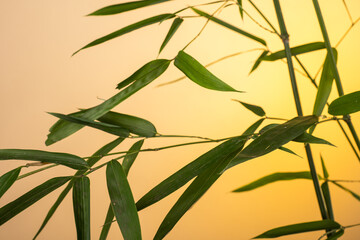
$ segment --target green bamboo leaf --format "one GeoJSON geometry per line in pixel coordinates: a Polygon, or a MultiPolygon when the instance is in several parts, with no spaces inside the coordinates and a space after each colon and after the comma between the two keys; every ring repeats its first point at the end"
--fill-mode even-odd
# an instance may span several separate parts
{"type": "Polygon", "coordinates": [[[300,156],[290,149],[282,146],[283,147],[279,147],[278,149],[291,154],[301,158],[303,157],[300,156]]]}
{"type": "Polygon", "coordinates": [[[120,163],[115,160],[108,163],[106,171],[107,184],[112,206],[116,219],[125,240],[130,240],[141,239],[141,230],[138,216],[137,211],[132,193],[124,171],[120,163]]]}
{"type": "Polygon", "coordinates": [[[73,189],[73,207],[76,227],[77,233],[77,240],[90,240],[90,181],[88,177],[84,176],[76,180],[75,181],[73,189]]]}
{"type": "Polygon", "coordinates": [[[325,179],[328,179],[329,175],[329,174],[325,165],[325,163],[322,156],[320,155],[321,162],[324,176],[325,179]]]}
{"type": "Polygon", "coordinates": [[[335,182],[331,182],[337,186],[350,194],[359,201],[360,201],[360,195],[359,195],[347,188],[335,182]]]}
{"type": "Polygon", "coordinates": [[[242,0],[237,0],[239,6],[239,10],[241,18],[243,19],[244,15],[243,13],[242,0]]]}
{"type": "Polygon", "coordinates": [[[153,240],[160,240],[164,238],[171,230],[185,213],[196,203],[215,182],[222,174],[227,166],[233,158],[238,152],[238,149],[224,153],[218,156],[218,159],[209,166],[202,171],[190,185],[180,197],[175,204],[168,213],[162,222],[153,240]]]}
{"type": "Polygon", "coordinates": [[[138,155],[139,151],[141,148],[144,142],[144,140],[140,140],[133,144],[131,148],[129,150],[124,158],[122,166],[126,176],[127,176],[130,169],[135,160],[138,155]]]}
{"type": "Polygon", "coordinates": [[[31,190],[15,200],[0,208],[0,226],[2,225],[15,216],[48,194],[61,186],[71,179],[71,177],[57,177],[51,179],[40,185],[31,190]]]}
{"type": "Polygon", "coordinates": [[[12,170],[6,173],[0,177],[0,199],[6,191],[10,188],[17,179],[21,170],[21,167],[19,167],[17,168],[12,170]]]}
{"type": "Polygon", "coordinates": [[[111,203],[110,202],[104,224],[102,227],[102,230],[100,235],[99,240],[106,240],[110,229],[114,218],[114,214],[111,203]]]}
{"type": "MultiPolygon", "coordinates": [[[[329,53],[326,57],[323,67],[323,69],[317,93],[315,103],[314,102],[313,114],[317,116],[320,116],[326,104],[331,91],[334,78],[331,67],[331,59],[329,53]]],[[[333,49],[333,53],[337,61],[337,53],[336,49],[333,49]]]]}
{"type": "Polygon", "coordinates": [[[266,115],[265,111],[259,106],[258,106],[250,104],[237,100],[233,99],[233,100],[238,102],[244,106],[246,108],[255,114],[261,117],[266,115]]]}
{"type": "Polygon", "coordinates": [[[209,14],[202,11],[193,7],[192,10],[199,15],[209,19],[210,20],[223,26],[224,27],[234,31],[238,33],[259,43],[265,46],[267,45],[265,41],[264,40],[236,27],[215,17],[210,15],[209,14]]]}
{"type": "Polygon", "coordinates": [[[120,29],[107,35],[93,41],[75,52],[72,54],[74,55],[81,51],[81,50],[101,44],[105,42],[123,35],[130,32],[149,25],[160,22],[164,20],[169,19],[175,17],[175,15],[173,14],[161,14],[135,23],[120,29]]]}
{"type": "Polygon", "coordinates": [[[298,142],[306,143],[317,144],[324,144],[332,146],[336,146],[324,139],[316,137],[308,133],[304,132],[304,133],[297,137],[298,138],[293,139],[293,141],[298,142]]]}
{"type": "Polygon", "coordinates": [[[173,36],[180,26],[184,20],[182,18],[178,17],[173,22],[165,38],[160,48],[159,53],[160,54],[161,52],[173,36]]]}
{"type": "Polygon", "coordinates": [[[50,152],[37,150],[19,149],[0,149],[0,160],[12,160],[10,159],[19,160],[26,160],[46,162],[59,164],[67,166],[71,168],[78,169],[87,169],[88,165],[83,159],[77,156],[71,154],[65,153],[50,152]]]}
{"type": "Polygon", "coordinates": [[[242,92],[236,90],[218,78],[210,72],[202,65],[195,59],[183,51],[180,51],[176,57],[174,63],[176,67],[180,70],[191,80],[197,84],[205,88],[220,91],[227,91],[242,92]]]}
{"type": "Polygon", "coordinates": [[[266,50],[264,51],[263,51],[261,55],[258,57],[253,66],[249,74],[250,74],[257,69],[260,64],[262,61],[263,57],[264,57],[270,52],[266,50]]]}
{"type": "Polygon", "coordinates": [[[344,234],[344,230],[342,227],[341,229],[332,234],[331,236],[326,239],[327,240],[336,240],[344,234]]]}
{"type": "Polygon", "coordinates": [[[328,183],[326,180],[325,182],[321,184],[321,188],[324,198],[326,206],[327,211],[330,219],[333,220],[334,220],[334,217],[332,209],[332,205],[330,192],[328,183]]]}
{"type": "Polygon", "coordinates": [[[245,185],[234,190],[231,192],[241,192],[250,191],[255,189],[266,185],[272,183],[279,181],[284,181],[302,179],[312,179],[309,171],[305,171],[301,172],[280,172],[271,174],[245,185]]]}
{"type": "Polygon", "coordinates": [[[287,235],[301,233],[313,231],[322,230],[329,229],[327,230],[337,229],[341,227],[337,222],[330,220],[323,220],[321,221],[317,221],[302,223],[284,226],[270,230],[254,238],[274,238],[287,235]]]}
{"type": "Polygon", "coordinates": [[[98,119],[101,123],[102,122],[122,127],[129,130],[130,132],[140,136],[147,137],[152,137],[156,135],[157,131],[154,125],[150,122],[144,119],[137,117],[129,115],[113,112],[108,112],[108,113],[98,119]]]}
{"type": "Polygon", "coordinates": [[[243,136],[233,138],[221,144],[207,152],[172,175],[167,178],[143,196],[136,204],[138,211],[139,211],[159,201],[172,193],[184,185],[213,163],[219,160],[219,156],[221,156],[227,152],[232,152],[236,150],[240,151],[244,145],[249,135],[253,134],[256,130],[261,124],[265,119],[260,119],[252,125],[244,132],[243,136]]]}
{"type": "Polygon", "coordinates": [[[78,124],[91,127],[97,129],[98,129],[111,134],[122,137],[127,137],[129,136],[129,132],[127,129],[114,125],[106,123],[92,121],[85,119],[68,115],[66,115],[58,113],[50,113],[49,111],[49,114],[61,119],[67,121],[78,124]]]}
{"type": "MultiPolygon", "coordinates": [[[[73,178],[61,193],[53,205],[49,210],[41,226],[36,234],[33,239],[34,240],[36,239],[46,225],[53,215],[64,199],[70,191],[72,189],[74,182],[73,178]]],[[[121,143],[121,142],[125,139],[120,137],[102,147],[93,154],[88,160],[88,165],[91,167],[104,157],[103,156],[107,154],[121,143]]],[[[83,175],[86,171],[84,170],[80,170],[76,172],[75,176],[79,176],[83,175]]]]}
{"type": "MultiPolygon", "coordinates": [[[[107,113],[113,108],[132,95],[144,87],[149,84],[165,71],[168,67],[171,61],[166,59],[165,61],[161,61],[162,65],[159,65],[159,69],[140,78],[129,86],[121,91],[120,92],[97,106],[84,111],[78,117],[92,121],[101,117],[107,113]]],[[[79,130],[83,127],[81,125],[60,120],[54,126],[50,128],[50,132],[46,141],[46,145],[50,145],[65,138],[70,135],[79,130]]],[[[161,60],[159,58],[158,62],[161,60]]]]}
{"type": "Polygon", "coordinates": [[[144,0],[140,1],[129,2],[113,5],[108,6],[100,9],[88,15],[89,16],[97,16],[110,15],[122,13],[128,11],[134,10],[140,8],[145,7],[164,2],[168,1],[170,0],[144,0]]]}
{"type": "Polygon", "coordinates": [[[338,98],[331,103],[328,110],[328,113],[332,115],[345,115],[353,113],[360,111],[360,91],[359,91],[344,95],[338,98]]]}

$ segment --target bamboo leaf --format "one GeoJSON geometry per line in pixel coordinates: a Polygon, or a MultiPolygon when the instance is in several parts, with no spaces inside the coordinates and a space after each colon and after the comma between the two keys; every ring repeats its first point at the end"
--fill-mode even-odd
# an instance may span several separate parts
{"type": "Polygon", "coordinates": [[[360,201],[360,195],[359,195],[347,188],[335,182],[331,182],[334,184],[345,191],[346,192],[348,192],[350,194],[359,201],[360,201]]]}
{"type": "Polygon", "coordinates": [[[68,115],[61,114],[57,113],[48,113],[54,116],[63,120],[82,125],[87,126],[104,131],[105,132],[118,136],[122,137],[126,137],[125,138],[129,136],[129,132],[127,129],[114,125],[106,123],[92,121],[85,119],[68,115]]]}
{"type": "Polygon", "coordinates": [[[303,157],[300,156],[290,149],[282,146],[283,147],[279,147],[278,149],[291,154],[301,158],[303,157]]]}
{"type": "Polygon", "coordinates": [[[88,15],[89,16],[97,16],[110,15],[122,13],[128,11],[134,10],[140,8],[145,7],[164,2],[168,1],[170,0],[144,0],[140,1],[129,2],[113,5],[108,6],[100,9],[88,15]]]}
{"type": "Polygon", "coordinates": [[[74,55],[81,51],[81,50],[101,44],[105,42],[123,35],[130,32],[149,25],[160,22],[164,20],[169,19],[175,17],[175,15],[173,14],[163,14],[152,17],[146,19],[135,23],[120,29],[107,35],[93,41],[75,52],[72,54],[74,55]]]}
{"type": "Polygon", "coordinates": [[[265,116],[265,111],[259,106],[254,105],[250,104],[237,100],[233,99],[233,100],[238,102],[244,106],[246,108],[255,114],[261,117],[264,116],[265,116]]]}
{"type": "Polygon", "coordinates": [[[17,168],[12,170],[6,173],[0,177],[0,199],[6,191],[10,188],[17,179],[21,170],[21,167],[19,167],[17,168]]]}
{"type": "Polygon", "coordinates": [[[174,63],[176,67],[180,70],[191,80],[197,84],[205,88],[220,91],[227,91],[242,92],[236,90],[218,78],[210,72],[202,65],[195,59],[183,51],[180,51],[176,57],[174,63]]]}
{"type": "Polygon", "coordinates": [[[344,234],[344,230],[342,227],[341,229],[332,234],[331,236],[326,239],[327,240],[336,240],[344,234]]]}
{"type": "MultiPolygon", "coordinates": [[[[172,193],[184,185],[213,163],[219,160],[219,156],[221,156],[225,153],[235,151],[237,148],[239,152],[244,145],[248,137],[239,137],[233,138],[221,144],[207,152],[175,173],[164,180],[143,196],[136,204],[138,211],[139,211],[159,201],[172,193]]],[[[244,132],[243,136],[248,136],[254,133],[256,130],[265,119],[260,119],[252,125],[244,132]]]]}
{"type": "Polygon", "coordinates": [[[257,69],[260,64],[262,61],[263,57],[264,57],[270,52],[266,50],[264,51],[263,51],[261,55],[258,57],[253,66],[249,74],[250,74],[257,69]]]}
{"type": "Polygon", "coordinates": [[[78,169],[87,169],[88,165],[83,159],[77,156],[71,154],[65,153],[50,152],[37,150],[19,149],[0,149],[0,160],[12,160],[10,159],[19,160],[26,160],[46,162],[59,164],[67,166],[71,168],[78,169]]]}
{"type": "Polygon", "coordinates": [[[90,240],[90,181],[88,177],[84,176],[76,180],[74,184],[73,191],[73,207],[76,227],[77,235],[77,240],[90,240]]]}
{"type": "Polygon", "coordinates": [[[102,227],[102,230],[100,235],[99,240],[106,240],[110,229],[114,218],[114,214],[111,203],[110,202],[104,224],[102,227]]]}
{"type": "Polygon", "coordinates": [[[244,15],[243,13],[242,0],[237,0],[239,6],[239,10],[241,18],[243,19],[244,15]]]}
{"type": "Polygon", "coordinates": [[[333,220],[334,220],[334,217],[332,209],[332,205],[330,192],[328,183],[326,180],[325,182],[321,184],[321,188],[324,198],[326,206],[327,211],[330,219],[333,220]]]}
{"type": "Polygon", "coordinates": [[[308,133],[304,132],[304,133],[297,137],[298,138],[293,139],[293,141],[298,142],[308,143],[315,144],[324,144],[332,146],[336,146],[324,139],[316,137],[308,133]]]}
{"type": "Polygon", "coordinates": [[[257,180],[238,188],[232,191],[233,192],[241,192],[250,191],[255,189],[266,185],[272,183],[279,181],[284,181],[302,179],[312,179],[309,171],[305,171],[301,172],[280,172],[271,174],[263,177],[257,180]]]}
{"type": "Polygon", "coordinates": [[[40,185],[31,190],[15,200],[0,208],[0,225],[5,223],[12,218],[30,206],[48,194],[61,186],[71,179],[71,177],[57,177],[51,179],[40,185]]]}
{"type": "Polygon", "coordinates": [[[209,19],[210,20],[223,26],[224,27],[234,31],[240,34],[257,42],[265,46],[267,45],[265,41],[262,39],[236,27],[215,17],[210,15],[207,13],[193,7],[192,10],[199,15],[209,19]]]}
{"type": "Polygon", "coordinates": [[[353,113],[360,111],[360,91],[359,91],[344,95],[338,98],[331,103],[328,110],[328,113],[332,115],[345,115],[353,113]]]}
{"type": "Polygon", "coordinates": [[[112,206],[116,219],[125,240],[130,240],[141,239],[141,230],[138,216],[137,211],[132,193],[124,171],[121,165],[116,160],[112,160],[112,161],[108,163],[106,171],[107,184],[112,206]]]}
{"type": "Polygon", "coordinates": [[[324,176],[325,179],[328,179],[329,175],[329,174],[325,165],[325,163],[322,156],[320,155],[321,162],[324,176]]]}
{"type": "Polygon", "coordinates": [[[139,151],[141,148],[144,142],[144,140],[140,140],[133,144],[124,158],[122,166],[126,176],[127,176],[130,169],[135,160],[139,153],[139,151]]]}
{"type": "Polygon", "coordinates": [[[284,226],[270,230],[254,238],[274,238],[282,236],[306,232],[329,229],[327,230],[337,229],[341,227],[338,223],[331,220],[323,220],[321,221],[317,221],[302,223],[284,226]]]}
{"type": "MultiPolygon", "coordinates": [[[[61,193],[53,205],[49,210],[41,226],[36,234],[33,239],[34,240],[36,239],[53,215],[71,189],[72,189],[74,182],[73,178],[61,193]]],[[[90,157],[88,161],[88,165],[91,167],[95,164],[107,154],[121,143],[121,142],[125,139],[120,137],[102,147],[98,150],[90,157]]],[[[80,170],[76,172],[75,176],[80,176],[86,172],[85,170],[80,170]]]]}
{"type": "MultiPolygon", "coordinates": [[[[160,65],[158,70],[140,78],[129,86],[121,91],[120,92],[97,106],[84,111],[78,117],[89,120],[94,120],[99,118],[109,112],[113,108],[132,95],[153,81],[167,69],[170,63],[170,60],[166,60],[162,61],[159,58],[158,63],[159,61],[163,64],[160,65]]],[[[70,135],[77,131],[83,127],[81,125],[60,120],[54,126],[50,128],[50,132],[46,141],[46,145],[50,145],[65,138],[70,135]]]]}
{"type": "Polygon", "coordinates": [[[173,22],[165,38],[160,48],[159,53],[160,54],[161,52],[173,36],[180,26],[182,24],[183,20],[182,18],[178,17],[173,22]]]}

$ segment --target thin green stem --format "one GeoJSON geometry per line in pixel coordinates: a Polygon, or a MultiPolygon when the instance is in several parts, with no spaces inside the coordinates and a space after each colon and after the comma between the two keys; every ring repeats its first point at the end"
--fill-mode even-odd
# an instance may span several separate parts
{"type": "MultiPolygon", "coordinates": [[[[49,165],[45,167],[41,168],[38,169],[27,173],[19,176],[17,179],[18,180],[19,180],[32,175],[45,170],[52,168],[56,166],[58,166],[58,164],[51,164],[53,165],[49,165]]],[[[26,167],[28,166],[23,166],[26,167]]]]}
{"type": "Polygon", "coordinates": [[[341,123],[338,119],[337,122],[340,128],[344,134],[346,138],[352,149],[359,161],[360,163],[360,157],[357,151],[354,146],[345,130],[341,124],[341,123]]]}
{"type": "MultiPolygon", "coordinates": [[[[279,0],[273,0],[274,5],[281,32],[281,38],[283,42],[285,49],[286,56],[288,64],[288,68],[290,76],[295,103],[298,115],[301,116],[303,115],[297,86],[296,81],[294,69],[292,61],[292,56],[289,44],[289,36],[286,29],[285,23],[280,5],[279,0]]],[[[312,154],[311,149],[309,144],[305,144],[305,149],[309,165],[312,178],[320,210],[323,219],[328,219],[328,214],[325,203],[320,186],[312,154]]]]}
{"type": "Polygon", "coordinates": [[[350,225],[347,226],[344,226],[344,228],[350,228],[358,226],[360,226],[360,223],[356,224],[350,225]]]}
{"type": "Polygon", "coordinates": [[[276,34],[280,36],[279,32],[276,29],[267,18],[259,9],[251,0],[248,0],[249,2],[261,16],[273,30],[276,34]]]}

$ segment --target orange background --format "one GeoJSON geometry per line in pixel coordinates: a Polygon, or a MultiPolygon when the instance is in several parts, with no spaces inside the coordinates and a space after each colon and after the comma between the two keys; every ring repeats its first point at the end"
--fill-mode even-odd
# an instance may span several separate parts
{"type": "MultiPolygon", "coordinates": [[[[71,58],[72,53],[92,40],[132,23],[160,13],[171,12],[188,5],[207,1],[175,1],[114,16],[96,17],[83,17],[88,13],[113,3],[93,1],[0,1],[0,27],[1,31],[0,46],[0,100],[2,115],[0,119],[0,148],[24,148],[73,153],[80,156],[88,156],[115,137],[92,129],[85,129],[56,144],[45,148],[44,142],[49,128],[56,119],[45,112],[71,113],[78,108],[91,107],[117,93],[115,89],[116,84],[131,74],[144,64],[157,57],[158,50],[172,21],[153,25],[84,51],[71,58]]],[[[240,134],[258,118],[231,99],[236,99],[262,106],[270,117],[293,118],[296,114],[286,64],[280,61],[262,63],[257,71],[249,76],[249,72],[260,51],[241,55],[209,67],[213,73],[233,87],[247,93],[222,93],[201,88],[187,79],[174,84],[159,88],[155,86],[182,76],[180,71],[172,66],[157,80],[118,106],[116,111],[145,118],[155,124],[159,133],[203,136],[213,138],[221,138],[240,134]]],[[[307,171],[308,167],[302,143],[291,143],[286,146],[299,154],[301,158],[279,151],[243,164],[226,172],[195,206],[181,219],[166,239],[248,239],[272,228],[289,224],[321,219],[311,181],[305,180],[277,183],[246,193],[230,193],[233,189],[273,172],[294,171],[307,171]]],[[[136,200],[165,178],[215,145],[215,143],[140,154],[129,174],[129,180],[136,200]]],[[[359,164],[336,124],[332,122],[321,124],[314,134],[327,139],[338,147],[313,146],[317,169],[321,172],[319,153],[323,155],[332,179],[359,179],[359,164]]],[[[204,32],[186,51],[202,63],[206,64],[226,55],[262,46],[211,22],[204,32]]],[[[322,40],[321,35],[311,1],[281,1],[292,46],[322,40]]],[[[61,191],[57,190],[5,224],[0,229],[0,239],[31,239],[37,231],[48,210],[61,191]]],[[[360,89],[359,47],[360,33],[358,23],[339,47],[339,67],[345,91],[349,93],[360,89]]],[[[91,222],[93,238],[98,238],[107,210],[109,199],[106,188],[105,173],[104,168],[91,174],[91,222]]],[[[76,239],[76,233],[72,212],[71,193],[69,195],[37,239],[76,239]]],[[[341,0],[321,0],[320,2],[333,46],[351,24],[341,0]]],[[[166,214],[184,189],[140,212],[143,239],[151,239],[166,214]]],[[[359,223],[360,205],[352,196],[331,185],[331,191],[336,220],[345,226],[359,223]]],[[[72,175],[72,170],[65,167],[57,167],[19,181],[0,199],[0,207],[53,176],[72,175]]],[[[220,18],[266,39],[272,52],[283,48],[278,37],[261,29],[247,17],[241,21],[237,7],[233,6],[222,11],[220,18]]],[[[186,20],[160,56],[162,58],[173,58],[182,47],[195,36],[205,22],[203,18],[191,18],[186,20]]],[[[304,114],[311,114],[316,91],[306,78],[297,74],[304,114]]],[[[325,50],[300,56],[313,76],[325,58],[325,50]]],[[[158,147],[184,142],[188,139],[150,139],[145,142],[144,148],[158,147]]],[[[277,27],[272,1],[254,1],[277,27]]],[[[347,0],[353,19],[360,17],[360,2],[356,0],[347,0]]],[[[16,161],[3,161],[1,166],[0,175],[24,163],[16,161]]],[[[343,239],[360,239],[359,227],[347,229],[343,239]]],[[[282,239],[317,239],[323,232],[290,236],[282,239]]],[[[111,229],[109,239],[121,239],[121,233],[115,223],[111,229]]],[[[263,24],[262,20],[245,0],[244,7],[263,24]]],[[[128,140],[116,149],[120,151],[128,149],[134,141],[128,140]]],[[[343,184],[360,194],[359,183],[343,184]]],[[[353,121],[360,133],[359,114],[353,114],[353,121]]],[[[203,7],[206,12],[214,11],[213,7],[203,7]]],[[[332,92],[331,99],[337,98],[336,91],[332,92]]],[[[33,170],[25,169],[22,173],[33,170]]]]}

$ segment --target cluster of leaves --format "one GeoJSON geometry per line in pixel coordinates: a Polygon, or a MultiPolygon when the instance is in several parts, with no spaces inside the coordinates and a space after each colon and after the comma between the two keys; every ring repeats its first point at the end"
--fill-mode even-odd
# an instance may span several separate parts
{"type": "MultiPolygon", "coordinates": [[[[117,138],[100,149],[87,159],[67,153],[59,153],[25,149],[0,149],[0,160],[8,160],[12,159],[37,161],[37,164],[29,163],[13,170],[0,177],[0,197],[11,187],[14,182],[31,174],[19,176],[22,168],[34,165],[50,165],[38,171],[57,165],[62,165],[78,170],[73,176],[69,176],[52,178],[13,201],[0,208],[0,226],[51,192],[67,183],[67,185],[49,211],[34,239],[38,236],[68,193],[73,190],[74,215],[78,239],[90,239],[90,180],[88,175],[106,165],[106,178],[110,201],[108,210],[101,234],[100,239],[106,239],[112,223],[115,218],[125,239],[141,239],[141,229],[138,215],[139,211],[154,204],[194,179],[167,214],[153,239],[163,239],[183,216],[204,194],[227,169],[267,154],[278,149],[294,154],[291,150],[282,146],[291,141],[300,142],[307,144],[332,144],[311,134],[319,120],[330,94],[334,77],[329,53],[325,60],[312,115],[295,117],[280,124],[268,124],[256,133],[262,123],[267,119],[265,111],[259,106],[235,100],[261,118],[239,136],[216,140],[209,140],[193,143],[214,142],[222,142],[161,182],[135,203],[127,178],[128,173],[139,152],[150,150],[141,148],[146,138],[161,137],[152,123],[141,118],[111,111],[117,105],[152,82],[165,72],[171,63],[193,82],[206,89],[229,92],[240,92],[217,77],[198,61],[182,49],[173,60],[163,59],[156,59],[144,65],[133,74],[118,84],[119,93],[94,107],[66,115],[57,113],[49,113],[59,119],[51,128],[45,145],[50,145],[67,137],[86,126],[117,136],[117,138]],[[144,138],[136,142],[127,152],[109,153],[126,139],[134,137],[144,138]],[[103,157],[111,155],[120,155],[114,159],[94,167],[103,157]],[[120,165],[119,159],[124,159],[120,165]]],[[[158,15],[135,23],[93,41],[74,53],[105,42],[140,28],[175,18],[160,48],[160,54],[185,19],[178,14],[191,8],[198,16],[203,17],[256,42],[267,47],[266,41],[258,37],[194,7],[188,7],[176,12],[158,15]]],[[[271,238],[310,231],[327,230],[329,239],[336,239],[344,233],[344,228],[331,218],[326,220],[296,224],[270,230],[255,238],[271,238]]],[[[360,111],[360,92],[355,92],[338,98],[329,105],[328,113],[334,117],[346,115],[360,111]]],[[[271,174],[239,188],[233,192],[249,191],[276,181],[300,179],[315,179],[310,172],[288,172],[271,174]]],[[[112,15],[160,3],[167,2],[167,0],[143,0],[109,6],[93,12],[90,16],[112,15]]],[[[329,216],[333,217],[328,183],[332,183],[351,194],[360,201],[360,196],[336,182],[328,179],[329,175],[323,162],[323,177],[317,176],[323,183],[321,187],[326,203],[329,216]]],[[[291,54],[295,56],[326,48],[326,44],[322,42],[314,42],[291,48],[291,54]]],[[[287,54],[285,50],[272,53],[267,49],[262,53],[251,70],[256,70],[262,61],[273,61],[284,59],[287,54]]],[[[235,5],[239,7],[242,18],[245,11],[242,6],[242,1],[233,2],[227,1],[215,1],[207,4],[223,3],[222,7],[235,5]]],[[[337,53],[334,48],[333,53],[336,57],[337,53]]]]}

